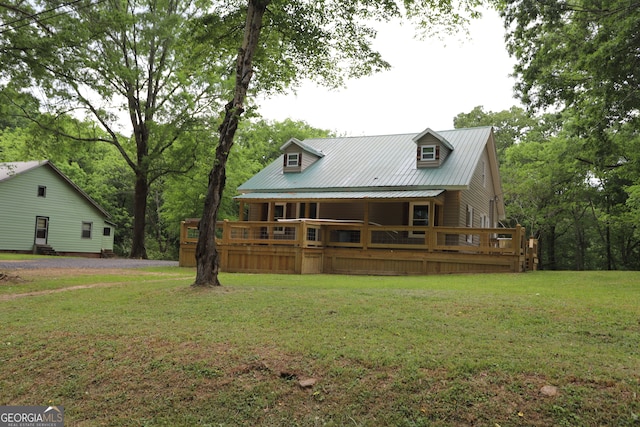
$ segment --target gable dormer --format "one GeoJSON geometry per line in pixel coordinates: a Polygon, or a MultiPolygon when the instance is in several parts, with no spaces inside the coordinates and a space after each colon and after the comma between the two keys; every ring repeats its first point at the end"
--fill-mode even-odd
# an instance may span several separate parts
{"type": "Polygon", "coordinates": [[[279,148],[283,153],[283,173],[301,172],[309,166],[324,156],[324,153],[294,138],[293,138],[279,148]]]}
{"type": "Polygon", "coordinates": [[[429,128],[427,129],[412,139],[417,144],[416,163],[416,168],[436,168],[443,164],[447,157],[453,150],[453,146],[443,137],[429,128]]]}

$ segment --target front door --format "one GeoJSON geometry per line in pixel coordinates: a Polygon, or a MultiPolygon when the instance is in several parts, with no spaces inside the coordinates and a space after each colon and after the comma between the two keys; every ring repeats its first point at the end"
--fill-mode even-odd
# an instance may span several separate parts
{"type": "Polygon", "coordinates": [[[42,217],[38,216],[36,219],[35,242],[36,245],[47,245],[48,230],[48,226],[49,220],[47,217],[42,217]]]}

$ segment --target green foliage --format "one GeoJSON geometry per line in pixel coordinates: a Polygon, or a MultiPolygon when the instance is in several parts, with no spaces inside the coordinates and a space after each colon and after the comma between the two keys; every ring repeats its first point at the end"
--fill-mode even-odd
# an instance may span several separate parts
{"type": "Polygon", "coordinates": [[[629,123],[610,137],[611,153],[604,150],[594,151],[589,141],[576,136],[575,127],[582,119],[569,112],[533,116],[516,107],[500,112],[486,112],[480,106],[470,112],[457,115],[455,122],[456,126],[496,125],[495,133],[500,155],[500,165],[508,223],[512,226],[518,223],[524,226],[531,235],[539,239],[541,267],[547,269],[635,269],[639,267],[640,241],[637,224],[639,216],[633,195],[640,171],[636,166],[639,140],[629,123]]]}
{"type": "Polygon", "coordinates": [[[582,0],[578,2],[540,2],[533,0],[506,0],[499,3],[508,30],[508,45],[510,53],[517,58],[516,74],[519,78],[517,89],[525,102],[537,107],[556,105],[578,111],[593,125],[599,124],[597,128],[604,129],[634,119],[640,98],[636,89],[640,82],[634,65],[640,43],[636,33],[640,10],[637,4],[618,0],[582,0]]]}
{"type": "Polygon", "coordinates": [[[499,160],[503,160],[505,150],[523,140],[526,135],[535,127],[536,123],[535,119],[520,107],[511,107],[511,109],[498,112],[486,112],[483,106],[478,106],[468,113],[460,113],[454,119],[454,127],[459,128],[483,126],[493,126],[495,135],[496,144],[499,160]]]}
{"type": "MultiPolygon", "coordinates": [[[[278,149],[291,138],[302,140],[309,138],[331,136],[329,131],[314,128],[304,122],[297,122],[288,119],[282,122],[271,121],[257,117],[252,120],[242,121],[239,127],[234,150],[230,153],[227,166],[227,181],[220,208],[218,219],[237,220],[239,207],[233,198],[237,193],[237,187],[282,154],[278,149]]],[[[162,205],[159,215],[167,226],[168,238],[176,243],[179,236],[179,223],[186,218],[201,218],[207,188],[209,172],[213,163],[212,153],[202,149],[196,156],[197,160],[193,168],[187,173],[170,177],[162,182],[162,205]]]]}

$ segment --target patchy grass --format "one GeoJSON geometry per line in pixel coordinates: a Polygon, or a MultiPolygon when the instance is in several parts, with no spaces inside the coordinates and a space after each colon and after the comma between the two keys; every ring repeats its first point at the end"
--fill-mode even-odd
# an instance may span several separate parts
{"type": "MultiPolygon", "coordinates": [[[[73,276],[73,283],[107,285],[0,301],[0,405],[63,405],[70,426],[192,426],[199,425],[232,426],[450,426],[638,425],[640,421],[640,272],[540,272],[520,274],[401,277],[304,276],[223,274],[224,288],[200,291],[189,287],[195,273],[191,269],[167,268],[73,276]],[[547,396],[539,391],[545,385],[557,386],[557,395],[547,396]],[[299,381],[311,378],[318,380],[312,387],[302,388],[299,381]]],[[[53,278],[23,277],[32,288],[53,278]]],[[[10,293],[23,294],[25,283],[15,283],[10,293]]]]}

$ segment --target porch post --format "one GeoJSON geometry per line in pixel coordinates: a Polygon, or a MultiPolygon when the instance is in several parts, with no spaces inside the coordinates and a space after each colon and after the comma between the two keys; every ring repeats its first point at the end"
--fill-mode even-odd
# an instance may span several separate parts
{"type": "Polygon", "coordinates": [[[244,221],[244,201],[241,200],[239,203],[239,216],[238,214],[239,221],[244,221]]]}
{"type": "Polygon", "coordinates": [[[369,200],[365,198],[364,209],[364,213],[362,233],[361,240],[362,248],[366,250],[368,248],[369,238],[369,200]]]}
{"type": "Polygon", "coordinates": [[[224,219],[223,222],[223,229],[222,236],[220,244],[224,245],[228,243],[230,239],[231,235],[231,230],[230,223],[228,219],[224,219]]]}
{"type": "Polygon", "coordinates": [[[425,238],[426,238],[427,252],[433,252],[435,248],[437,241],[437,233],[435,229],[435,203],[433,199],[429,199],[428,223],[428,227],[425,238]]]}

